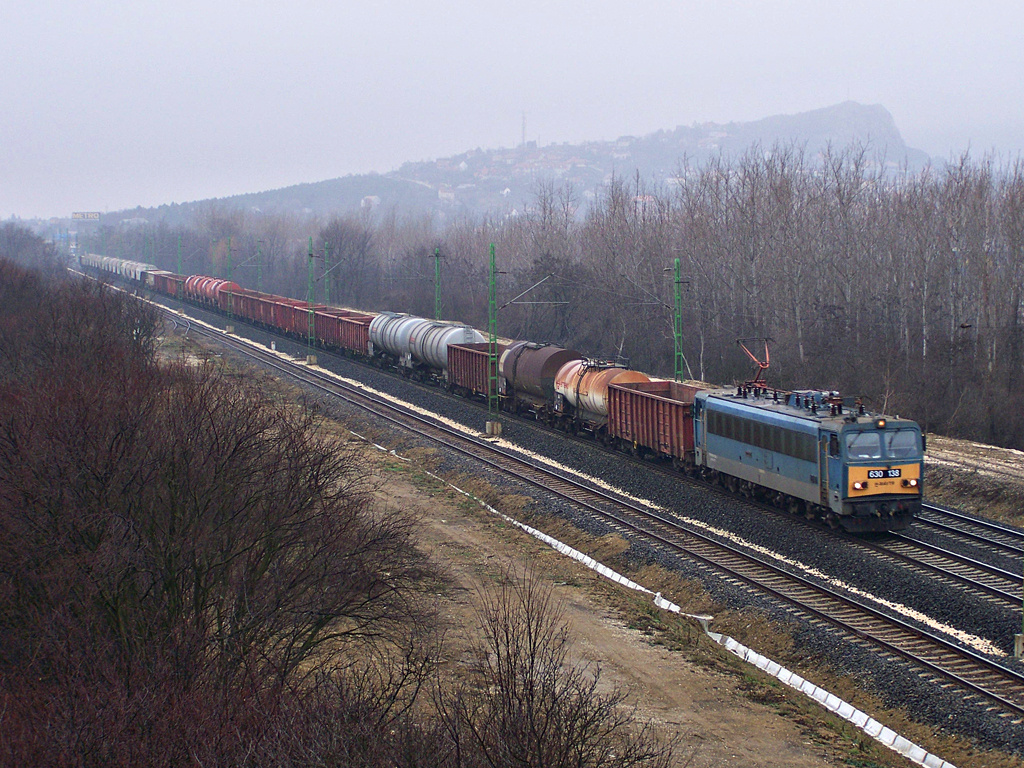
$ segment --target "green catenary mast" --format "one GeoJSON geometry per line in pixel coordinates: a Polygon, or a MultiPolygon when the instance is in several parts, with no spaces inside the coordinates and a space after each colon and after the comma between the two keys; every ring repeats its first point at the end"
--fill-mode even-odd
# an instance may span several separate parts
{"type": "Polygon", "coordinates": [[[440,261],[441,255],[439,247],[435,248],[434,261],[435,268],[434,273],[435,294],[434,313],[435,320],[440,320],[441,312],[440,275],[440,261]]]}
{"type": "Polygon", "coordinates": [[[324,272],[323,276],[324,284],[324,303],[328,305],[330,304],[330,281],[327,276],[330,272],[329,255],[329,244],[325,240],[324,247],[324,272]]]}
{"type": "Polygon", "coordinates": [[[309,241],[308,258],[308,287],[307,291],[308,311],[308,326],[307,349],[307,356],[312,355],[312,350],[314,334],[314,269],[313,246],[313,239],[310,235],[309,241]]]}
{"type": "MultiPolygon", "coordinates": [[[[177,238],[177,274],[182,276],[182,256],[181,249],[182,243],[180,233],[177,238]]],[[[177,280],[176,283],[178,297],[180,300],[183,284],[183,280],[177,280]]]]}
{"type": "Polygon", "coordinates": [[[683,381],[684,358],[682,348],[683,322],[682,318],[681,271],[681,261],[677,256],[674,263],[674,300],[675,304],[674,317],[674,332],[675,352],[674,357],[675,381],[683,381]]]}
{"type": "Polygon", "coordinates": [[[496,285],[497,275],[495,253],[495,246],[492,242],[490,246],[489,279],[489,316],[488,320],[489,342],[488,398],[488,416],[491,421],[499,416],[499,404],[497,386],[497,362],[497,318],[496,285]]]}
{"type": "MultiPolygon", "coordinates": [[[[228,239],[227,262],[227,279],[228,283],[232,283],[233,277],[232,248],[232,238],[230,235],[228,239]]],[[[233,314],[233,291],[228,290],[228,315],[230,319],[233,314]]]]}

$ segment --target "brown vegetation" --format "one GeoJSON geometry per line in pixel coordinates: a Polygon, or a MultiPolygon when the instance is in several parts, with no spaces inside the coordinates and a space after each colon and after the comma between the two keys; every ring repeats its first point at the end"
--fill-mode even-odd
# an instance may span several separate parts
{"type": "Polygon", "coordinates": [[[809,157],[796,147],[776,146],[767,151],[757,146],[741,159],[711,161],[699,168],[681,167],[674,191],[646,189],[641,180],[614,179],[581,216],[575,190],[540,183],[533,210],[501,222],[455,222],[439,233],[425,220],[402,221],[395,212],[346,217],[322,224],[212,210],[192,227],[174,233],[164,227],[109,230],[96,237],[90,247],[176,269],[176,235],[183,236],[183,272],[231,275],[245,287],[256,287],[255,257],[261,252],[261,290],[306,297],[308,236],[313,233],[317,297],[367,308],[433,314],[433,253],[438,245],[442,254],[442,305],[446,317],[486,327],[488,242],[498,243],[500,303],[549,278],[499,315],[500,332],[507,337],[554,341],[599,356],[629,356],[633,366],[660,375],[673,374],[673,261],[681,259],[684,315],[683,349],[690,378],[723,382],[748,376],[747,360],[734,344],[738,337],[772,337],[772,381],[781,386],[829,388],[867,396],[877,409],[918,419],[928,430],[1008,446],[1024,447],[1024,415],[1004,405],[1020,387],[1024,349],[1024,166],[996,167],[993,161],[963,157],[943,168],[895,176],[860,146],[809,157]]]}
{"type": "MultiPolygon", "coordinates": [[[[543,629],[531,647],[545,663],[542,675],[517,663],[483,670],[460,683],[441,674],[441,636],[433,599],[440,578],[414,544],[412,516],[371,504],[372,481],[360,455],[329,440],[313,412],[279,398],[260,380],[228,376],[213,365],[156,364],[156,317],[132,297],[75,280],[52,284],[0,257],[0,634],[0,763],[15,765],[256,765],[435,766],[439,768],[491,765],[499,744],[491,739],[463,743],[464,733],[488,733],[491,708],[463,705],[493,696],[516,705],[516,715],[547,727],[514,747],[519,765],[627,766],[664,764],[670,751],[633,732],[614,695],[586,697],[595,676],[566,664],[560,620],[543,599],[513,600],[482,610],[493,638],[509,638],[523,626],[543,629]]],[[[510,595],[537,595],[533,587],[518,581],[510,595]]],[[[493,643],[479,653],[484,659],[509,647],[493,643]]]]}

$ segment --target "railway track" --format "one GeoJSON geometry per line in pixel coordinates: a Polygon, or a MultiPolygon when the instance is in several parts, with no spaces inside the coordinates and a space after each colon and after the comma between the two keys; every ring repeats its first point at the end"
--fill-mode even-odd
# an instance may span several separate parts
{"type": "MultiPolygon", "coordinates": [[[[1020,606],[1023,600],[1020,570],[1010,571],[947,548],[943,548],[902,534],[891,534],[884,540],[876,541],[834,531],[792,516],[769,505],[745,498],[744,502],[754,505],[769,513],[787,518],[788,522],[816,527],[844,540],[847,544],[868,552],[881,559],[899,563],[923,573],[929,574],[944,583],[1012,608],[1020,606]]],[[[683,479],[677,471],[630,456],[623,455],[623,459],[644,467],[645,471],[659,471],[678,479],[683,479]]],[[[934,507],[954,519],[963,519],[970,523],[985,523],[953,511],[934,507]]],[[[594,441],[559,432],[560,436],[591,447],[595,445],[594,441]]],[[[685,478],[689,482],[693,482],[717,492],[727,493],[719,487],[694,478],[685,478]]],[[[550,432],[551,427],[521,418],[521,423],[550,432]]],[[[1014,533],[1013,529],[995,524],[992,528],[1003,533],[1008,539],[1014,533]]],[[[972,542],[976,537],[969,534],[956,539],[961,542],[972,542]]],[[[449,397],[464,404],[464,399],[438,391],[438,396],[449,397]]],[[[1003,554],[1014,554],[1012,549],[999,551],[1003,554]]],[[[995,544],[988,542],[991,549],[995,544]]]]}
{"type": "Polygon", "coordinates": [[[1020,607],[1022,600],[1022,577],[1020,573],[1006,570],[965,555],[896,533],[883,542],[858,542],[863,545],[914,566],[934,573],[941,577],[988,597],[993,598],[1014,607],[1020,607]]]}
{"type": "Polygon", "coordinates": [[[993,551],[999,554],[1024,559],[1024,531],[994,521],[986,520],[951,509],[928,503],[922,505],[922,512],[915,520],[915,525],[937,531],[949,538],[971,543],[993,551]]]}
{"type": "Polygon", "coordinates": [[[710,573],[766,596],[814,623],[828,625],[854,643],[871,647],[885,656],[905,661],[937,685],[960,687],[965,700],[973,701],[1017,723],[1024,723],[1024,675],[989,658],[800,575],[792,573],[771,562],[682,525],[664,515],[497,448],[488,441],[371,397],[367,393],[296,363],[286,361],[247,342],[194,324],[191,332],[208,336],[294,379],[338,397],[378,418],[434,441],[542,491],[583,508],[633,538],[640,536],[650,547],[691,560],[710,573]]]}

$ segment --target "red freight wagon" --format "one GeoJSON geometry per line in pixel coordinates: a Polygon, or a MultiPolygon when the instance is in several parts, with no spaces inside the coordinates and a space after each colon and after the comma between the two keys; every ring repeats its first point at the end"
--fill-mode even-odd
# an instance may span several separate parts
{"type": "MultiPolygon", "coordinates": [[[[308,305],[306,302],[279,296],[273,296],[270,298],[269,317],[266,325],[288,333],[292,332],[294,317],[294,308],[298,305],[300,305],[308,310],[308,305]]],[[[304,334],[309,331],[304,331],[304,334]]]]}
{"type": "Polygon", "coordinates": [[[315,311],[315,338],[329,348],[340,348],[340,332],[339,328],[340,318],[353,314],[350,310],[333,307],[325,307],[315,311]]]}
{"type": "Polygon", "coordinates": [[[153,282],[152,285],[156,291],[165,295],[176,297],[183,293],[184,289],[185,276],[163,271],[156,271],[148,273],[153,282]]]}
{"type": "Polygon", "coordinates": [[[218,280],[209,287],[214,300],[221,310],[232,315],[238,315],[238,309],[235,303],[235,294],[242,290],[236,283],[224,280],[218,280]]]}
{"type": "MultiPolygon", "coordinates": [[[[448,345],[448,362],[447,375],[449,387],[454,391],[464,394],[479,394],[485,397],[488,395],[489,378],[488,374],[489,342],[478,343],[452,344],[448,345]]],[[[497,359],[504,352],[506,345],[498,343],[497,348],[497,359]]],[[[492,367],[490,371],[492,375],[496,375],[496,369],[492,367]]]]}
{"type": "Polygon", "coordinates": [[[233,314],[253,322],[258,322],[260,301],[263,295],[246,289],[238,289],[230,292],[231,310],[233,314]]]}
{"type": "Polygon", "coordinates": [[[261,293],[257,293],[253,300],[253,317],[254,321],[266,327],[274,326],[275,314],[274,316],[275,304],[278,297],[271,294],[261,293]]]}
{"type": "MultiPolygon", "coordinates": [[[[306,302],[299,301],[293,306],[287,329],[290,333],[303,338],[308,338],[310,331],[310,322],[311,318],[310,305],[306,302]]],[[[328,309],[327,305],[315,304],[312,306],[313,314],[313,318],[315,321],[315,312],[328,309]]]]}
{"type": "Polygon", "coordinates": [[[357,356],[364,356],[368,354],[369,340],[369,327],[374,315],[354,314],[338,318],[339,347],[357,356]]]}
{"type": "Polygon", "coordinates": [[[657,455],[671,458],[676,462],[692,463],[694,440],[692,409],[695,394],[701,390],[697,387],[673,381],[658,380],[646,382],[611,384],[608,389],[608,435],[622,441],[625,447],[643,447],[657,455]]]}

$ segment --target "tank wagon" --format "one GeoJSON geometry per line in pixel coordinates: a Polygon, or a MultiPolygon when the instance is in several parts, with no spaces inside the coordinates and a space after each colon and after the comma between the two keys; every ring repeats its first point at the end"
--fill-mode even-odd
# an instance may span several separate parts
{"type": "Polygon", "coordinates": [[[400,371],[418,380],[444,381],[448,364],[448,347],[453,344],[470,344],[484,342],[484,336],[478,331],[465,325],[435,321],[401,313],[385,312],[374,317],[369,327],[369,353],[382,365],[394,365],[400,371]]]}
{"type": "Polygon", "coordinates": [[[314,343],[445,387],[464,396],[486,397],[493,382],[503,409],[535,418],[568,431],[589,434],[609,446],[644,458],[669,461],[680,470],[731,490],[855,533],[905,529],[922,504],[924,438],[916,422],[867,412],[859,401],[843,400],[836,392],[812,390],[789,392],[766,387],[761,379],[733,388],[658,380],[616,364],[587,358],[575,350],[523,340],[497,346],[497,365],[491,366],[490,346],[476,329],[393,312],[362,313],[246,290],[222,278],[178,275],[141,263],[82,253],[81,265],[140,287],[144,286],[297,338],[309,338],[311,313],[314,343]]]}
{"type": "Polygon", "coordinates": [[[613,384],[642,383],[651,381],[645,373],[632,370],[618,364],[587,359],[572,360],[561,367],[555,377],[555,395],[553,405],[554,411],[566,420],[566,427],[573,432],[588,431],[603,438],[607,433],[606,429],[609,411],[608,398],[609,387],[613,384]]]}
{"type": "Polygon", "coordinates": [[[554,420],[555,379],[562,366],[573,361],[582,360],[580,352],[545,343],[518,341],[509,345],[502,354],[498,363],[498,393],[505,401],[507,409],[515,413],[530,413],[540,420],[550,422],[554,420]]]}
{"type": "Polygon", "coordinates": [[[219,309],[225,308],[228,300],[228,292],[236,292],[241,289],[236,283],[220,278],[198,275],[193,275],[186,278],[183,285],[185,298],[203,306],[219,309]]]}

